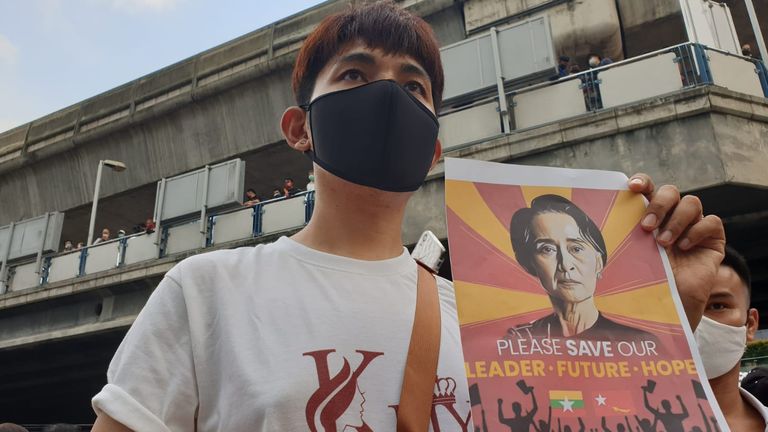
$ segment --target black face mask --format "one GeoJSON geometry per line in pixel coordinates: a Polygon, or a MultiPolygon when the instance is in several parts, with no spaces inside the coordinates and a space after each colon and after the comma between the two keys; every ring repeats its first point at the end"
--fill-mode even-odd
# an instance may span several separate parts
{"type": "Polygon", "coordinates": [[[312,138],[313,149],[308,152],[314,162],[334,175],[353,183],[391,192],[408,192],[417,190],[423,182],[429,170],[434,153],[439,126],[436,116],[412,95],[394,81],[383,80],[346,90],[326,94],[317,98],[307,107],[312,138]]]}

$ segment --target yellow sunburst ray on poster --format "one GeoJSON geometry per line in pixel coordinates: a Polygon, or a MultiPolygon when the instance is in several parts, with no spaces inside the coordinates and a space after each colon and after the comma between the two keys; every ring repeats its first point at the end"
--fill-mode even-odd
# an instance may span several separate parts
{"type": "Polygon", "coordinates": [[[514,254],[509,236],[508,228],[501,223],[488,206],[473,183],[464,181],[452,180],[446,180],[445,184],[446,192],[446,205],[453,211],[467,224],[475,231],[495,247],[514,260],[514,254]]]}
{"type": "Polygon", "coordinates": [[[668,324],[680,324],[667,281],[661,283],[629,291],[608,295],[596,297],[595,302],[599,310],[609,313],[625,316],[629,318],[639,319],[668,324]]]}
{"type": "MultiPolygon", "coordinates": [[[[645,205],[641,195],[628,191],[619,191],[616,197],[614,204],[610,210],[603,228],[602,232],[606,245],[608,256],[610,257],[616,249],[630,233],[640,220],[645,210],[645,205]]],[[[596,224],[601,221],[595,221],[596,224]]]]}
{"type": "Polygon", "coordinates": [[[454,285],[457,304],[462,305],[459,309],[459,321],[461,325],[483,322],[538,310],[551,308],[551,304],[547,295],[543,294],[535,294],[509,290],[491,286],[455,280],[454,285]]]}
{"type": "Polygon", "coordinates": [[[560,187],[534,186],[521,186],[522,192],[527,205],[529,207],[531,206],[531,202],[537,197],[549,194],[561,196],[567,199],[571,200],[572,192],[572,188],[560,187]]]}

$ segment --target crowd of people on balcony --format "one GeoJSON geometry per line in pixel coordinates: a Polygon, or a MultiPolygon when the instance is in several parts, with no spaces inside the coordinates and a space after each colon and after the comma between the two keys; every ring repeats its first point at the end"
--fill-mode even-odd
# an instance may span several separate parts
{"type": "MultiPolygon", "coordinates": [[[[588,110],[592,110],[602,108],[602,102],[597,77],[599,71],[591,71],[590,73],[582,74],[579,78],[582,84],[581,87],[584,93],[585,103],[588,110]]],[[[572,63],[570,55],[561,55],[558,59],[557,74],[549,79],[553,81],[581,73],[582,69],[578,63],[572,63]]],[[[613,60],[598,53],[592,52],[586,57],[589,70],[612,64],[613,60]]]]}
{"type": "MultiPolygon", "coordinates": [[[[571,57],[567,55],[562,55],[558,57],[557,75],[551,77],[550,80],[556,80],[582,72],[580,65],[571,61],[571,57]]],[[[613,63],[612,59],[608,57],[604,57],[598,53],[590,53],[587,57],[587,64],[591,70],[592,69],[608,65],[613,63]]]]}
{"type": "MultiPolygon", "coordinates": [[[[101,232],[100,236],[93,240],[93,245],[95,245],[124,237],[127,235],[126,230],[120,228],[117,232],[117,237],[113,238],[110,228],[104,227],[101,232]]],[[[156,224],[153,218],[149,217],[143,222],[138,224],[133,227],[133,234],[144,233],[149,234],[155,232],[156,224]]],[[[66,240],[63,248],[63,252],[72,252],[80,250],[86,246],[84,242],[77,242],[76,245],[70,240],[66,240]]]]}
{"type": "MultiPolygon", "coordinates": [[[[294,179],[290,177],[284,178],[282,187],[278,187],[274,188],[269,199],[272,200],[288,198],[292,197],[304,191],[304,190],[296,186],[294,179]]],[[[245,207],[253,207],[263,201],[258,195],[254,188],[247,188],[242,205],[245,207]]],[[[308,176],[307,191],[314,191],[314,175],[313,171],[309,171],[308,176]]]]}
{"type": "MultiPolygon", "coordinates": [[[[273,190],[270,200],[289,198],[305,191],[296,185],[294,179],[290,177],[284,178],[282,186],[273,190]]],[[[245,193],[242,205],[245,207],[253,207],[263,201],[253,188],[248,188],[245,193]]],[[[150,217],[143,222],[133,227],[133,234],[144,233],[154,233],[156,226],[156,222],[150,217]]],[[[112,233],[109,228],[105,227],[101,230],[101,235],[93,241],[94,245],[113,240],[112,233]]],[[[70,240],[65,240],[63,252],[71,252],[78,251],[87,245],[83,242],[74,243],[70,240]]],[[[314,191],[314,173],[310,170],[308,173],[307,191],[314,191]]],[[[126,230],[120,228],[117,232],[117,239],[126,236],[126,230]]]]}

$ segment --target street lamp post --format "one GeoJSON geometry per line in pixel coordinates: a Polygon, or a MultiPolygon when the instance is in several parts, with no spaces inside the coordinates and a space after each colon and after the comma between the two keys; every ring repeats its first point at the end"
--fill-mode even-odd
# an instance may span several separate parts
{"type": "Polygon", "coordinates": [[[87,241],[88,246],[92,245],[98,201],[103,167],[106,166],[117,172],[123,172],[127,167],[123,162],[112,160],[100,160],[98,167],[91,213],[87,241]]]}

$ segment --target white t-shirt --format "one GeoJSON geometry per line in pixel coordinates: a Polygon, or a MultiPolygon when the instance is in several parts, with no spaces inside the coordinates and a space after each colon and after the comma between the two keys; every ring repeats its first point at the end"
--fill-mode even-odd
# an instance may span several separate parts
{"type": "Polygon", "coordinates": [[[742,397],[760,413],[766,425],[765,432],[768,432],[768,408],[761,403],[756,397],[743,388],[739,387],[740,392],[742,397]]]}
{"type": "MultiPolygon", "coordinates": [[[[398,258],[380,261],[362,261],[319,252],[285,237],[272,244],[206,253],[188,258],[174,267],[157,287],[115,354],[108,371],[108,383],[92,402],[97,413],[103,412],[135,431],[193,431],[197,409],[197,431],[395,431],[397,408],[414,315],[417,269],[406,249],[398,258]]],[[[440,278],[438,285],[442,315],[442,330],[438,378],[433,399],[433,421],[438,423],[440,431],[471,431],[470,408],[453,289],[450,283],[440,278]]]]}

